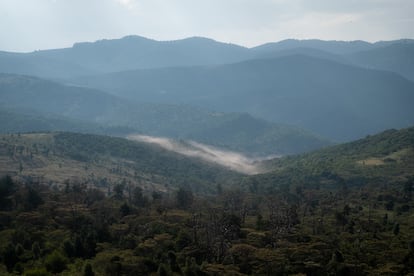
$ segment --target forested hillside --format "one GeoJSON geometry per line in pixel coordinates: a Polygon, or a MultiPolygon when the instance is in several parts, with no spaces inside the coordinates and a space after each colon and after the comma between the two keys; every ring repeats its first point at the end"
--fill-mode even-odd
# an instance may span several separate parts
{"type": "Polygon", "coordinates": [[[414,260],[414,128],[412,66],[412,40],[373,43],[309,40],[289,40],[262,45],[251,49],[202,38],[163,42],[133,36],[122,39],[75,44],[72,48],[39,51],[23,54],[0,52],[0,101],[0,271],[0,275],[271,275],[412,275],[414,260]],[[337,141],[356,140],[350,143],[334,145],[337,141]],[[263,157],[282,156],[269,160],[263,157]]]}
{"type": "Polygon", "coordinates": [[[163,149],[158,146],[126,140],[127,139],[86,134],[68,133],[35,133],[31,134],[0,135],[1,151],[1,161],[0,174],[14,176],[20,179],[36,179],[46,183],[50,183],[57,188],[61,188],[67,183],[78,182],[98,187],[109,194],[115,185],[120,184],[131,187],[137,185],[149,193],[161,191],[165,192],[180,186],[190,187],[200,193],[210,193],[215,191],[218,183],[231,183],[238,174],[225,169],[220,166],[201,161],[196,158],[189,158],[163,149]]]}
{"type": "Polygon", "coordinates": [[[240,276],[244,275],[293,276],[414,276],[414,27],[414,0],[309,1],[301,0],[224,1],[216,0],[185,1],[101,0],[86,1],[40,0],[0,0],[0,276],[240,276]]]}
{"type": "Polygon", "coordinates": [[[22,274],[27,275],[278,275],[306,274],[311,275],[408,275],[413,271],[414,255],[413,190],[414,131],[410,128],[398,131],[391,130],[353,142],[302,155],[273,160],[265,164],[274,171],[266,174],[247,177],[169,153],[161,149],[116,138],[66,133],[1,136],[2,168],[7,168],[9,176],[0,178],[0,271],[2,275],[22,274]],[[78,176],[62,183],[56,177],[63,178],[63,172],[78,176]],[[100,176],[105,176],[106,181],[94,182],[100,176]],[[109,165],[114,167],[112,172],[104,172],[109,165]],[[38,178],[27,176],[40,171],[38,178]],[[163,181],[165,175],[168,179],[168,187],[163,181]]]}
{"type": "Polygon", "coordinates": [[[266,187],[271,189],[275,187],[275,183],[281,186],[294,184],[305,187],[313,186],[326,189],[344,186],[349,187],[359,187],[368,185],[370,187],[380,186],[384,185],[384,189],[387,189],[388,185],[398,185],[414,176],[414,127],[400,130],[388,130],[382,133],[364,138],[353,142],[330,147],[317,151],[302,155],[285,157],[285,158],[271,160],[265,165],[273,172],[252,178],[254,182],[258,181],[265,192],[266,187]]]}

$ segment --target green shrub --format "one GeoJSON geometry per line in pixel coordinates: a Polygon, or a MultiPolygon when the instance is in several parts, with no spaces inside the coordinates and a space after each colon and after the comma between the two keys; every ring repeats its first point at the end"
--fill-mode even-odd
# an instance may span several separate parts
{"type": "Polygon", "coordinates": [[[59,273],[66,269],[67,260],[62,254],[57,251],[55,251],[46,257],[45,264],[47,271],[54,273],[59,273]]]}

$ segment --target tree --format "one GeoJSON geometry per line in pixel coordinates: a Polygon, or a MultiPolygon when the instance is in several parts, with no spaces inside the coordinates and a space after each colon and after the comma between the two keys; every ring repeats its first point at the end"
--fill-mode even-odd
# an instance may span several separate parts
{"type": "Polygon", "coordinates": [[[23,246],[19,243],[18,243],[15,248],[15,249],[16,254],[19,258],[22,254],[23,256],[24,250],[23,246]]]}
{"type": "Polygon", "coordinates": [[[176,199],[177,205],[179,208],[186,209],[190,207],[192,205],[193,201],[193,194],[191,190],[189,189],[185,189],[181,187],[177,192],[176,195],[176,199]]]}
{"type": "Polygon", "coordinates": [[[120,211],[122,216],[126,216],[130,214],[131,210],[128,204],[127,203],[123,203],[120,207],[120,211]]]}
{"type": "Polygon", "coordinates": [[[65,240],[63,244],[63,250],[66,256],[70,258],[75,257],[76,255],[74,244],[69,240],[65,240]]]}
{"type": "Polygon", "coordinates": [[[244,244],[239,244],[232,246],[232,247],[229,251],[232,257],[234,263],[239,266],[240,270],[240,272],[247,274],[251,274],[252,272],[252,262],[254,262],[254,255],[257,250],[256,248],[250,245],[244,244]]]}
{"type": "Polygon", "coordinates": [[[48,276],[52,275],[48,272],[47,272],[45,268],[37,268],[39,269],[34,269],[26,271],[24,275],[27,276],[48,276]]]}
{"type": "Polygon", "coordinates": [[[121,200],[123,198],[124,184],[118,184],[114,186],[113,190],[114,194],[113,197],[119,200],[121,200]]]}
{"type": "Polygon", "coordinates": [[[152,193],[152,197],[153,201],[158,201],[162,199],[163,197],[161,193],[156,191],[153,191],[152,193]]]}
{"type": "Polygon", "coordinates": [[[57,251],[55,251],[46,257],[45,263],[46,269],[50,272],[55,273],[59,273],[66,269],[67,259],[63,256],[57,251]]]}
{"type": "Polygon", "coordinates": [[[40,195],[38,191],[32,187],[27,187],[27,191],[25,200],[24,201],[25,210],[29,211],[35,209],[44,202],[40,195]]]}
{"type": "Polygon", "coordinates": [[[17,256],[15,248],[12,243],[9,243],[3,250],[2,255],[1,253],[3,262],[5,264],[8,271],[11,272],[18,261],[18,256],[17,256]]]}
{"type": "Polygon", "coordinates": [[[10,197],[12,196],[16,189],[16,186],[11,177],[7,175],[7,176],[4,177],[0,179],[0,210],[9,209],[11,205],[11,201],[10,197]]]}
{"type": "MultiPolygon", "coordinates": [[[[96,230],[91,228],[92,227],[83,227],[80,232],[80,233],[75,235],[73,243],[75,257],[90,258],[96,255],[96,247],[97,239],[96,230]]],[[[70,246],[68,247],[69,251],[70,253],[70,246]]]]}
{"type": "Polygon", "coordinates": [[[132,192],[132,204],[139,207],[144,207],[148,204],[148,200],[143,194],[142,188],[137,186],[137,187],[134,188],[132,192]]]}
{"type": "Polygon", "coordinates": [[[95,274],[90,263],[86,264],[86,265],[84,269],[84,274],[82,275],[87,276],[95,276],[95,274]]]}
{"type": "Polygon", "coordinates": [[[164,264],[160,264],[158,269],[157,274],[160,276],[165,276],[169,275],[169,274],[164,264]]]}
{"type": "Polygon", "coordinates": [[[393,228],[393,233],[394,235],[398,235],[400,231],[400,227],[399,223],[396,223],[393,228]]]}
{"type": "Polygon", "coordinates": [[[201,275],[200,267],[197,264],[195,260],[195,258],[191,258],[187,257],[186,259],[185,266],[183,270],[183,274],[186,276],[192,276],[201,275]]]}
{"type": "Polygon", "coordinates": [[[32,245],[32,252],[34,259],[38,259],[40,258],[41,250],[39,243],[40,242],[35,241],[32,245]]]}
{"type": "Polygon", "coordinates": [[[175,244],[178,251],[180,251],[184,248],[192,243],[192,240],[190,234],[189,234],[185,231],[181,229],[177,236],[175,244]]]}
{"type": "Polygon", "coordinates": [[[403,191],[404,199],[408,201],[411,200],[412,196],[413,187],[414,183],[414,177],[412,178],[411,178],[407,181],[404,184],[403,191]]]}
{"type": "Polygon", "coordinates": [[[170,266],[170,270],[175,273],[181,274],[181,270],[177,262],[177,258],[175,253],[173,251],[169,251],[168,253],[168,257],[170,266]]]}

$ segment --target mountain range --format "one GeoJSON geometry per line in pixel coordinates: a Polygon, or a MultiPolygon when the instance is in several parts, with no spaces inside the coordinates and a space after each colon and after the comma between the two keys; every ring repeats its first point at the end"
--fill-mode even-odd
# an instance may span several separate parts
{"type": "Polygon", "coordinates": [[[0,275],[167,275],[409,275],[414,269],[414,201],[414,124],[413,40],[402,40],[376,43],[309,40],[289,40],[248,48],[201,38],[162,42],[134,36],[121,39],[77,44],[70,48],[23,53],[0,52],[0,275]]]}
{"type": "Polygon", "coordinates": [[[193,37],[185,39],[172,41],[158,41],[138,36],[127,36],[121,39],[103,40],[92,42],[76,43],[70,48],[34,51],[29,53],[0,52],[0,72],[32,75],[49,78],[59,78],[66,79],[70,77],[138,69],[184,66],[211,65],[235,63],[246,60],[267,57],[271,55],[289,55],[293,51],[314,55],[317,51],[326,58],[339,59],[362,66],[391,71],[396,71],[413,79],[413,65],[409,62],[413,57],[414,40],[405,39],[372,43],[361,41],[341,41],[301,40],[289,39],[274,43],[269,43],[251,48],[215,41],[211,39],[200,37],[193,37]],[[408,65],[401,68],[394,66],[398,62],[404,62],[408,65]],[[378,62],[377,59],[389,60],[387,62],[378,62]]]}
{"type": "Polygon", "coordinates": [[[260,119],[255,118],[246,113],[232,113],[212,112],[190,106],[180,105],[154,104],[131,101],[94,89],[64,85],[54,82],[33,77],[5,74],[0,74],[0,99],[2,132],[53,131],[72,131],[123,136],[136,133],[157,136],[164,136],[179,139],[189,139],[252,155],[293,154],[314,149],[330,144],[330,141],[303,129],[287,125],[273,123],[260,119]]]}
{"type": "Polygon", "coordinates": [[[69,48],[37,51],[29,53],[0,52],[2,112],[19,116],[36,113],[43,123],[51,116],[55,126],[58,120],[63,129],[46,124],[42,130],[73,130],[73,122],[80,123],[78,129],[84,131],[105,134],[125,135],[137,132],[141,134],[194,140],[233,150],[240,150],[252,154],[285,154],[302,152],[326,145],[331,141],[339,142],[352,140],[390,128],[410,127],[414,122],[414,112],[411,105],[414,101],[413,62],[414,41],[408,39],[371,43],[360,41],[285,40],[249,48],[200,37],[195,37],[174,41],[158,41],[137,36],[129,36],[119,39],[79,43],[69,48]]]}
{"type": "Polygon", "coordinates": [[[301,55],[290,55],[277,58],[259,59],[224,65],[193,67],[178,67],[129,71],[82,78],[78,80],[79,84],[100,89],[124,98],[168,104],[185,104],[227,112],[246,112],[260,118],[275,122],[296,125],[337,141],[347,141],[393,127],[408,127],[414,123],[414,112],[411,107],[414,100],[414,83],[395,73],[368,69],[339,63],[329,60],[301,55]]]}

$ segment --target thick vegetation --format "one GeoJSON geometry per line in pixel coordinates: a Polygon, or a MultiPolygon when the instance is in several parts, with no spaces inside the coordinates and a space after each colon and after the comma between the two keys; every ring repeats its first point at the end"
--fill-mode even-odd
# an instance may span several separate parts
{"type": "MultiPolygon", "coordinates": [[[[149,192],[135,182],[130,185],[114,184],[109,191],[91,183],[71,181],[59,186],[41,179],[19,178],[19,171],[13,178],[6,176],[0,179],[0,274],[51,275],[247,275],[402,275],[414,272],[413,168],[413,128],[399,131],[391,130],[375,136],[302,156],[286,158],[267,164],[275,169],[273,173],[240,179],[242,186],[236,187],[224,182],[216,181],[209,195],[197,193],[192,185],[178,186],[168,191],[156,190],[149,192]]],[[[133,160],[151,172],[153,163],[141,145],[127,147],[128,141],[84,135],[62,133],[45,136],[54,141],[49,156],[79,154],[73,157],[92,164],[103,156],[133,160]]],[[[170,165],[172,170],[179,171],[181,164],[170,165]]],[[[38,151],[45,150],[45,146],[38,143],[38,151]]],[[[22,160],[23,156],[15,153],[14,158],[22,160]]]]}

